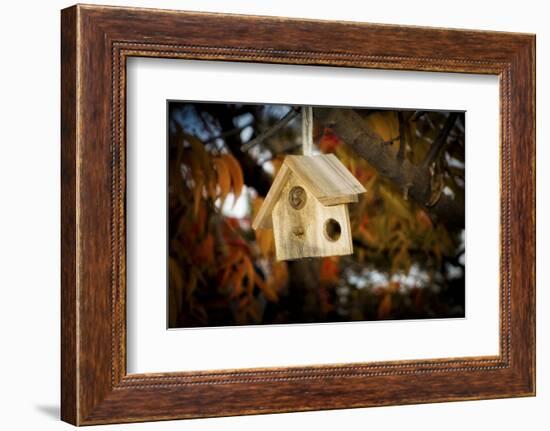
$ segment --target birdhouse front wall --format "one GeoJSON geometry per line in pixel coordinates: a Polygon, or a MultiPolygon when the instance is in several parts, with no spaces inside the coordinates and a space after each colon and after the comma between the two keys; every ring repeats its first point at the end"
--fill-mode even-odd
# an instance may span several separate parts
{"type": "Polygon", "coordinates": [[[295,175],[291,174],[280,195],[272,211],[272,221],[273,225],[277,260],[289,260],[307,257],[315,257],[353,254],[351,232],[347,204],[328,206],[321,204],[304,186],[295,175]]]}

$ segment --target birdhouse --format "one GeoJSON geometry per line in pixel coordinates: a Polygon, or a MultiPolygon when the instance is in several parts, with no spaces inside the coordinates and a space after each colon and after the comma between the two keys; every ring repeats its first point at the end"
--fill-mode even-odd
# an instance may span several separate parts
{"type": "Polygon", "coordinates": [[[273,228],[277,260],[288,260],[302,258],[353,254],[353,249],[348,208],[349,203],[358,201],[358,194],[367,192],[362,185],[333,154],[309,156],[287,156],[272,185],[252,225],[254,229],[273,228]]]}

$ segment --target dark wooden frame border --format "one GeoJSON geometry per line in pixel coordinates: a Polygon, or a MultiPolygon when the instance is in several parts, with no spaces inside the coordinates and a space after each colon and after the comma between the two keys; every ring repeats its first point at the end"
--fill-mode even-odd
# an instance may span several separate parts
{"type": "Polygon", "coordinates": [[[77,425],[277,412],[299,411],[535,395],[535,35],[351,23],[79,5],[62,10],[61,44],[62,168],[62,340],[61,419],[77,425]],[[125,365],[125,66],[128,56],[137,56],[409,70],[492,74],[500,76],[501,166],[500,355],[493,357],[448,358],[433,360],[259,369],[127,375],[125,365]]]}

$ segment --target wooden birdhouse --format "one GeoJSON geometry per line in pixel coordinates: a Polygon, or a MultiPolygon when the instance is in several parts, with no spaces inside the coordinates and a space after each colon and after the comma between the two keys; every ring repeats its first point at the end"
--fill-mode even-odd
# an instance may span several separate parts
{"type": "Polygon", "coordinates": [[[362,185],[333,154],[309,156],[287,156],[252,225],[254,229],[273,227],[277,260],[288,260],[301,258],[352,254],[353,250],[349,216],[347,204],[358,201],[358,194],[367,192],[362,185]]]}

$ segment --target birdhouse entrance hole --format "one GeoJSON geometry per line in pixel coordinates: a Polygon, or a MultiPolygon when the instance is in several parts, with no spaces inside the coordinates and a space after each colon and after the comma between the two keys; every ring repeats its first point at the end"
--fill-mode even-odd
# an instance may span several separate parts
{"type": "Polygon", "coordinates": [[[341,227],[339,222],[334,219],[330,218],[325,222],[324,227],[324,231],[326,238],[330,241],[336,241],[340,238],[341,234],[341,227]]]}

